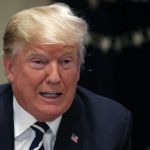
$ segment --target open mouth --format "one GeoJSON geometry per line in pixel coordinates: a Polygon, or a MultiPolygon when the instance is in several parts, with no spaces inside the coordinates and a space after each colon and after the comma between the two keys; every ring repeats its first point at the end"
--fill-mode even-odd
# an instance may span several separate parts
{"type": "Polygon", "coordinates": [[[53,98],[53,99],[58,97],[62,95],[64,93],[56,92],[40,92],[40,95],[46,98],[53,98]]]}

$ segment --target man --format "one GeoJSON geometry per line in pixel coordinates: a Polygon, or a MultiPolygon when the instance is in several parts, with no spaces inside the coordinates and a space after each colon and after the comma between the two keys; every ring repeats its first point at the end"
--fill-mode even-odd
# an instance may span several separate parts
{"type": "Polygon", "coordinates": [[[80,74],[80,66],[84,61],[85,45],[87,37],[87,24],[83,19],[76,16],[66,4],[59,3],[48,6],[37,7],[22,11],[13,16],[8,23],[4,36],[3,53],[3,61],[5,73],[10,84],[0,85],[0,148],[4,150],[30,150],[34,149],[57,150],[130,150],[131,119],[131,116],[129,111],[121,105],[113,101],[95,94],[81,87],[77,86],[80,74]]]}

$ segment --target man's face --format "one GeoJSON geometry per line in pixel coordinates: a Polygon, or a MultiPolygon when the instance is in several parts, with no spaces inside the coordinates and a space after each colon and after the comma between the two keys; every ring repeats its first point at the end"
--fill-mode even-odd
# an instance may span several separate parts
{"type": "Polygon", "coordinates": [[[66,112],[72,103],[75,94],[77,83],[79,79],[80,70],[80,66],[78,54],[78,46],[70,46],[59,44],[42,44],[44,45],[29,46],[22,50],[17,53],[14,58],[4,58],[4,67],[9,81],[12,83],[13,91],[19,104],[27,111],[33,115],[37,119],[40,121],[49,121],[53,120],[57,117],[66,112]]]}

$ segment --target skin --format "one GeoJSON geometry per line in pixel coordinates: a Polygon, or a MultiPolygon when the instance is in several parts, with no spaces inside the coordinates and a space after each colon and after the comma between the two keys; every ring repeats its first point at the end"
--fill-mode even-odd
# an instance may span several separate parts
{"type": "Polygon", "coordinates": [[[39,45],[30,45],[23,49],[17,52],[14,57],[4,57],[4,68],[8,79],[12,84],[13,91],[16,98],[19,104],[27,111],[34,116],[37,120],[42,121],[51,121],[55,119],[59,116],[66,112],[72,103],[75,94],[77,83],[79,79],[80,71],[80,66],[78,52],[78,46],[76,45],[68,46],[70,45],[54,44],[43,44],[39,45]]]}

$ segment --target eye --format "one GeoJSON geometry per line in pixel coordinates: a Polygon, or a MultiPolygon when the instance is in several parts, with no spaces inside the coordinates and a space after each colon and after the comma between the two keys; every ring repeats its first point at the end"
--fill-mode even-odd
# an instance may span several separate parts
{"type": "Polygon", "coordinates": [[[64,58],[60,61],[61,65],[64,69],[68,69],[71,68],[76,64],[74,59],[71,57],[68,57],[64,58]]]}
{"type": "Polygon", "coordinates": [[[35,69],[40,69],[44,68],[44,67],[47,63],[47,61],[42,59],[37,58],[33,58],[31,61],[31,67],[33,67],[35,69]]]}
{"type": "Polygon", "coordinates": [[[33,58],[32,63],[39,64],[45,64],[46,62],[44,60],[40,59],[34,59],[33,58]]]}
{"type": "Polygon", "coordinates": [[[61,62],[64,64],[68,64],[72,62],[72,60],[70,59],[65,59],[61,62]]]}

